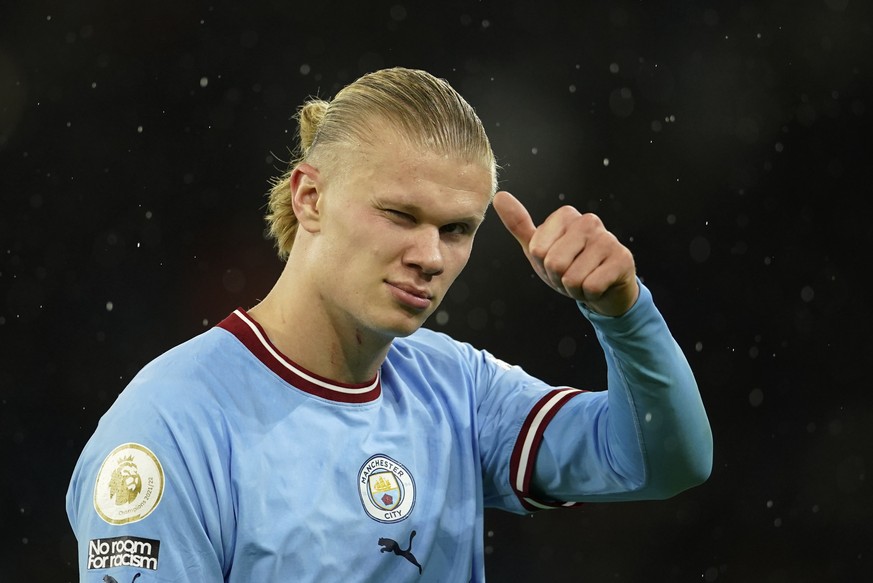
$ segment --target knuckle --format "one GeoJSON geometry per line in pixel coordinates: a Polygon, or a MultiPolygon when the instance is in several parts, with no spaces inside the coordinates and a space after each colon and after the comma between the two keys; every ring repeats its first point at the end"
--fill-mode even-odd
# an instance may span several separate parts
{"type": "Polygon", "coordinates": [[[565,205],[557,209],[556,214],[563,217],[576,217],[581,216],[580,212],[574,207],[570,205],[565,205]]]}
{"type": "Polygon", "coordinates": [[[572,290],[580,287],[578,282],[575,277],[572,277],[564,273],[560,280],[563,287],[567,290],[572,290]]]}
{"type": "Polygon", "coordinates": [[[590,278],[583,283],[583,290],[586,296],[595,299],[601,298],[606,291],[606,287],[603,281],[595,278],[590,278]]]}
{"type": "Polygon", "coordinates": [[[562,267],[562,262],[550,256],[546,256],[543,261],[543,265],[548,271],[556,273],[560,273],[563,271],[562,267]]]}
{"type": "Polygon", "coordinates": [[[548,246],[546,245],[537,238],[532,239],[528,246],[528,253],[533,257],[539,260],[544,260],[548,252],[548,246]]]}
{"type": "Polygon", "coordinates": [[[593,213],[586,213],[581,215],[580,216],[580,220],[584,222],[584,224],[594,228],[603,228],[603,223],[600,217],[593,213]]]}

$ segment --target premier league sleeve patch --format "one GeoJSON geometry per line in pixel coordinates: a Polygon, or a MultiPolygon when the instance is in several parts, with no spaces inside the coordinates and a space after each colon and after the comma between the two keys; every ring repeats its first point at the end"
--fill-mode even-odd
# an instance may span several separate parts
{"type": "Polygon", "coordinates": [[[405,466],[385,455],[374,455],[364,463],[359,471],[358,478],[359,493],[364,510],[373,519],[383,523],[393,523],[401,521],[407,518],[413,509],[415,502],[415,483],[411,474],[405,466]]]}
{"type": "Polygon", "coordinates": [[[94,507],[99,516],[107,523],[117,525],[129,524],[144,519],[159,505],[164,489],[164,475],[162,466],[155,454],[143,445],[132,443],[126,443],[115,448],[105,459],[98,473],[94,490],[94,507]]]}

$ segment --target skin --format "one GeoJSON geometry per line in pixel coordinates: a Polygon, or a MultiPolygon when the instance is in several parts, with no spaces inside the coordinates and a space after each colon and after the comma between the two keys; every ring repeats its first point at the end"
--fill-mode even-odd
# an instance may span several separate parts
{"type": "MultiPolygon", "coordinates": [[[[469,258],[475,234],[491,201],[491,176],[488,168],[412,147],[391,129],[384,127],[373,131],[367,142],[346,148],[333,158],[343,161],[342,169],[330,163],[302,163],[293,171],[290,183],[299,228],[285,268],[271,292],[248,313],[261,325],[277,348],[309,371],[339,382],[364,383],[373,380],[394,338],[414,333],[436,309],[469,258]]],[[[515,237],[537,274],[557,292],[585,303],[594,311],[618,317],[631,307],[639,294],[632,255],[593,214],[582,214],[570,206],[559,208],[537,227],[523,204],[507,192],[498,192],[493,199],[494,208],[509,232],[515,237]]]]}
{"type": "Polygon", "coordinates": [[[496,193],[493,203],[495,210],[506,228],[516,239],[535,271],[544,282],[557,292],[581,302],[597,313],[617,317],[627,312],[635,303],[639,293],[634,260],[630,251],[611,233],[607,231],[599,217],[591,213],[582,214],[572,206],[564,206],[555,211],[539,226],[535,225],[523,204],[506,191],[496,193]]]}
{"type": "Polygon", "coordinates": [[[473,239],[491,200],[491,176],[488,168],[414,148],[388,128],[375,129],[368,142],[344,149],[334,158],[342,161],[342,168],[333,168],[334,164],[301,163],[292,174],[290,184],[299,228],[286,266],[272,291],[248,313],[264,327],[273,344],[306,369],[339,382],[362,383],[373,379],[394,338],[412,334],[436,310],[450,286],[469,260],[473,239]]]}

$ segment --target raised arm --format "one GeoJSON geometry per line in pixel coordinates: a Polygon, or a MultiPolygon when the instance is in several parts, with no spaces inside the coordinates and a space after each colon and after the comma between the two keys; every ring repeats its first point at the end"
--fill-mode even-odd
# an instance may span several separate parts
{"type": "Polygon", "coordinates": [[[603,225],[597,216],[582,214],[572,207],[561,207],[537,227],[523,205],[508,192],[495,195],[494,207],[504,224],[520,244],[535,271],[552,289],[575,300],[594,326],[608,364],[608,391],[579,395],[566,401],[544,431],[532,468],[529,494],[537,500],[584,501],[666,498],[707,479],[712,463],[712,435],[694,377],[686,360],[653,303],[650,292],[638,282],[632,255],[603,225]]]}

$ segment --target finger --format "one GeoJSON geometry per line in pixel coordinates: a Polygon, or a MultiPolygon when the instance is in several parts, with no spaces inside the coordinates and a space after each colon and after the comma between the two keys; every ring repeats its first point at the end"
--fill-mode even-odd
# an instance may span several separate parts
{"type": "Polygon", "coordinates": [[[588,221],[574,208],[567,206],[553,212],[537,230],[530,243],[530,253],[533,261],[538,261],[542,263],[546,281],[559,292],[569,295],[562,281],[565,272],[571,265],[585,251],[590,229],[587,225],[588,221]]]}
{"type": "Polygon", "coordinates": [[[603,292],[596,286],[602,276],[609,276],[601,272],[608,257],[602,251],[595,246],[591,246],[578,255],[572,263],[561,275],[560,283],[570,297],[581,301],[592,299],[591,294],[598,296],[603,292]]]}
{"type": "Polygon", "coordinates": [[[544,272],[548,283],[559,292],[570,295],[567,283],[572,283],[573,280],[566,280],[565,275],[585,254],[585,240],[575,237],[573,232],[567,232],[550,245],[542,261],[544,272]]]}
{"type": "Polygon", "coordinates": [[[636,282],[634,265],[632,255],[625,247],[606,254],[601,262],[591,269],[591,265],[573,265],[566,276],[574,280],[572,292],[571,297],[584,302],[593,310],[606,315],[617,316],[622,314],[634,304],[639,292],[636,282]]]}
{"type": "Polygon", "coordinates": [[[528,247],[536,229],[529,213],[525,207],[519,200],[509,193],[505,191],[501,191],[495,194],[492,204],[499,217],[506,228],[520,244],[524,250],[525,254],[528,255],[528,247]]]}
{"type": "Polygon", "coordinates": [[[574,208],[569,206],[564,206],[552,213],[536,230],[529,243],[529,250],[532,256],[544,260],[556,243],[566,235],[570,235],[570,240],[575,241],[581,234],[584,242],[585,229],[579,227],[581,214],[574,208]]]}

